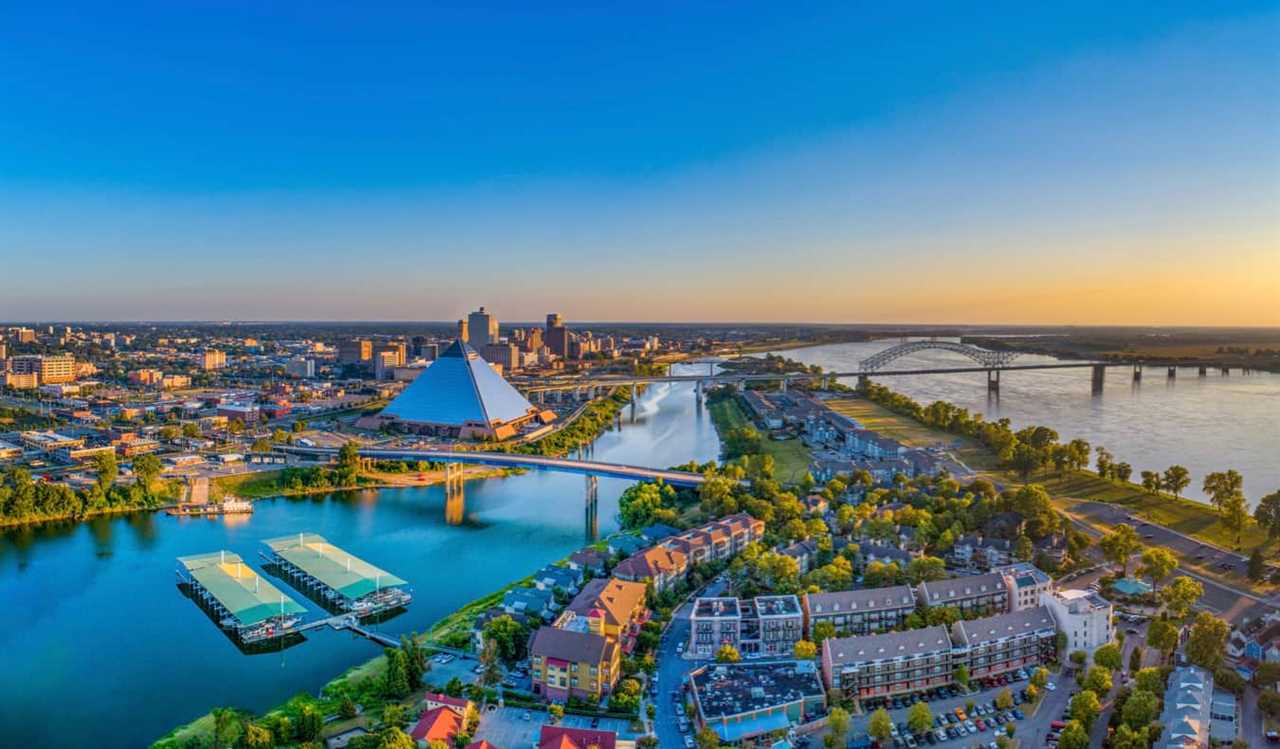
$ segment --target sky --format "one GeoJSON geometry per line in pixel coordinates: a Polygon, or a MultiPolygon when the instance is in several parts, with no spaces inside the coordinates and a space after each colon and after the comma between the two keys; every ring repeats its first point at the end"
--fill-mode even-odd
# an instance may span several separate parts
{"type": "Polygon", "coordinates": [[[1280,325],[1280,2],[876,3],[503,3],[157,2],[0,4],[0,320],[448,320],[483,304],[505,320],[535,320],[553,309],[571,320],[1204,325],[1280,325]]]}

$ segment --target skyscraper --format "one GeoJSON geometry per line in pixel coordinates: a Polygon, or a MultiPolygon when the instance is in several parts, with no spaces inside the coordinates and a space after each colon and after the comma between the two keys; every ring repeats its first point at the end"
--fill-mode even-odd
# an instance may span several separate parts
{"type": "Polygon", "coordinates": [[[464,319],[460,319],[457,323],[457,339],[464,343],[468,343],[469,338],[468,320],[464,319]]]}
{"type": "Polygon", "coordinates": [[[553,354],[563,358],[569,356],[570,342],[570,334],[560,315],[556,313],[550,313],[547,317],[545,344],[553,354]]]}
{"type": "Polygon", "coordinates": [[[470,333],[469,343],[478,351],[483,351],[485,346],[498,342],[499,323],[495,317],[486,311],[485,307],[481,306],[477,311],[471,313],[468,317],[468,325],[470,333]]]}

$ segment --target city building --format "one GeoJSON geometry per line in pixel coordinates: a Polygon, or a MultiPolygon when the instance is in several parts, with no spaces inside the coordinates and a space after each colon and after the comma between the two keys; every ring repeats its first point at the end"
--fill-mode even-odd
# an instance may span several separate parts
{"type": "Polygon", "coordinates": [[[588,728],[578,728],[556,725],[542,725],[535,749],[617,749],[617,738],[615,732],[588,728]]]}
{"type": "Polygon", "coordinates": [[[0,460],[10,460],[20,458],[23,452],[22,448],[18,446],[4,441],[0,441],[0,460]]]}
{"type": "Polygon", "coordinates": [[[464,343],[469,343],[470,336],[468,322],[466,319],[461,319],[457,321],[457,332],[456,339],[464,343]]]}
{"type": "Polygon", "coordinates": [[[649,617],[649,612],[645,605],[646,589],[645,584],[612,578],[596,578],[587,582],[580,593],[572,600],[556,623],[558,627],[584,630],[617,641],[627,654],[633,650],[636,636],[649,617]]]}
{"type": "Polygon", "coordinates": [[[1017,611],[1040,606],[1044,595],[1051,592],[1053,588],[1053,581],[1050,576],[1031,563],[1022,562],[995,570],[1004,576],[1007,588],[1011,594],[1010,603],[1010,610],[1017,611]]]}
{"type": "Polygon", "coordinates": [[[21,355],[12,357],[8,361],[10,371],[18,375],[33,374],[38,377],[38,384],[52,384],[72,382],[77,378],[77,371],[75,357],[69,353],[59,355],[21,355]]]}
{"type": "Polygon", "coordinates": [[[39,375],[36,373],[17,373],[9,371],[4,373],[4,385],[9,388],[25,390],[38,388],[39,383],[39,375]]]}
{"type": "Polygon", "coordinates": [[[815,663],[811,661],[782,661],[765,663],[710,664],[693,670],[688,677],[698,725],[711,727],[723,742],[737,744],[815,720],[826,712],[826,694],[815,663]]]}
{"type": "Polygon", "coordinates": [[[1212,704],[1214,689],[1214,681],[1211,674],[1195,665],[1175,668],[1169,677],[1159,722],[1163,729],[1154,749],[1208,749],[1210,743],[1212,704]]]}
{"type": "Polygon", "coordinates": [[[507,439],[516,435],[521,426],[554,421],[554,414],[535,407],[499,375],[467,344],[456,340],[436,361],[414,380],[376,418],[415,433],[462,439],[507,439]]]}
{"type": "Polygon", "coordinates": [[[1067,652],[1081,650],[1091,654],[1099,647],[1112,641],[1114,634],[1112,619],[1112,605],[1098,594],[1088,591],[1070,589],[1050,592],[1043,596],[1042,602],[1052,613],[1059,627],[1067,636],[1067,652]]]}
{"type": "Polygon", "coordinates": [[[75,437],[67,436],[51,431],[26,431],[18,433],[19,438],[27,447],[49,453],[62,448],[72,448],[83,447],[87,441],[82,437],[75,437]]]}
{"type": "Polygon", "coordinates": [[[163,380],[164,374],[160,369],[145,368],[129,372],[126,379],[132,384],[146,386],[158,384],[163,380]]]}
{"type": "Polygon", "coordinates": [[[485,307],[481,306],[478,310],[469,314],[467,319],[469,335],[468,343],[478,350],[483,351],[486,346],[498,343],[499,339],[499,322],[493,315],[486,311],[485,307]]]}
{"type": "Polygon", "coordinates": [[[531,678],[534,693],[552,701],[565,701],[571,696],[596,701],[609,693],[616,683],[620,672],[621,646],[602,635],[544,625],[536,631],[530,643],[531,678]]]}
{"type": "Polygon", "coordinates": [[[952,681],[951,640],[946,626],[934,626],[920,629],[847,638],[827,638],[822,645],[823,672],[828,688],[842,690],[847,696],[859,699],[888,696],[948,685],[952,681]]]}
{"type": "Polygon", "coordinates": [[[624,580],[639,582],[652,582],[658,591],[665,591],[679,581],[683,580],[689,569],[689,561],[686,555],[681,551],[663,546],[656,546],[639,550],[616,565],[613,571],[614,576],[624,580]]]}
{"type": "Polygon", "coordinates": [[[555,313],[547,314],[545,333],[545,343],[553,355],[563,358],[569,357],[570,353],[571,334],[560,315],[555,313]]]}
{"type": "Polygon", "coordinates": [[[881,588],[805,594],[804,601],[806,631],[812,640],[813,626],[820,622],[830,622],[839,636],[865,635],[895,628],[916,610],[915,594],[910,586],[902,585],[881,588]]]}
{"type": "Polygon", "coordinates": [[[918,587],[921,602],[927,607],[942,606],[954,606],[964,614],[976,613],[983,614],[1003,613],[1009,610],[1009,590],[1004,575],[992,572],[980,575],[952,578],[936,581],[922,582],[918,587]]]}
{"type": "Polygon", "coordinates": [[[741,600],[736,598],[700,598],[696,600],[690,616],[691,626],[688,649],[691,654],[707,657],[714,656],[721,646],[729,645],[743,655],[778,656],[792,653],[796,642],[804,638],[803,613],[798,598],[792,594],[741,600]]]}
{"type": "Polygon", "coordinates": [[[994,676],[1051,661],[1056,655],[1057,625],[1049,609],[1043,605],[1032,608],[969,621],[960,621],[952,624],[952,668],[963,664],[967,667],[971,678],[976,679],[994,676]]]}
{"type": "Polygon", "coordinates": [[[288,376],[305,379],[310,379],[315,377],[315,360],[300,356],[289,359],[285,365],[285,371],[288,376]]]}
{"type": "Polygon", "coordinates": [[[711,657],[723,646],[738,647],[741,633],[742,615],[739,599],[735,597],[707,597],[696,599],[690,615],[691,622],[688,649],[691,654],[703,657],[711,657]]]}
{"type": "Polygon", "coordinates": [[[373,346],[371,341],[366,339],[352,339],[342,341],[338,344],[337,355],[339,364],[360,364],[371,361],[373,355],[373,346]]]}
{"type": "Polygon", "coordinates": [[[483,358],[489,362],[501,366],[504,372],[510,372],[521,368],[523,361],[518,347],[512,344],[500,342],[487,344],[481,351],[483,358]]]}
{"type": "Polygon", "coordinates": [[[244,425],[256,424],[260,419],[260,409],[257,404],[247,403],[221,403],[216,408],[216,415],[224,417],[229,421],[239,421],[244,425]]]}
{"type": "Polygon", "coordinates": [[[208,371],[220,369],[226,367],[226,357],[225,352],[219,350],[209,349],[202,352],[201,366],[203,370],[208,371]]]}

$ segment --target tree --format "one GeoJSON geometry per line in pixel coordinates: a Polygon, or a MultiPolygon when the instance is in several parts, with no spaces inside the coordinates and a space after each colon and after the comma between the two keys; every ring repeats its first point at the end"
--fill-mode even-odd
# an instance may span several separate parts
{"type": "Polygon", "coordinates": [[[379,732],[379,745],[378,749],[415,749],[416,745],[415,741],[399,727],[395,726],[384,729],[379,732]]]}
{"type": "Polygon", "coordinates": [[[221,749],[231,746],[239,734],[241,718],[235,709],[226,707],[217,707],[212,710],[214,725],[213,741],[216,748],[221,749]]]}
{"type": "Polygon", "coordinates": [[[139,484],[147,495],[150,496],[152,484],[161,472],[162,466],[159,459],[156,455],[148,453],[133,458],[132,468],[139,484]]]}
{"type": "Polygon", "coordinates": [[[698,749],[720,749],[721,745],[719,736],[710,725],[706,725],[695,735],[695,743],[698,749]]]}
{"type": "Polygon", "coordinates": [[[738,650],[731,645],[725,644],[720,647],[716,654],[716,661],[722,663],[735,663],[739,662],[741,658],[738,650]]]}
{"type": "Polygon", "coordinates": [[[480,675],[480,682],[483,686],[491,687],[502,681],[502,670],[497,643],[492,641],[486,641],[479,657],[480,664],[482,668],[480,675]]]}
{"type": "Polygon", "coordinates": [[[907,576],[913,585],[917,585],[923,582],[943,580],[947,574],[944,560],[931,556],[924,556],[909,561],[907,568],[907,576]]]}
{"type": "Polygon", "coordinates": [[[97,485],[104,494],[110,490],[119,474],[115,452],[101,452],[93,454],[93,463],[97,478],[97,485]]]}
{"type": "Polygon", "coordinates": [[[1266,575],[1266,565],[1261,545],[1254,548],[1249,559],[1247,573],[1249,578],[1254,581],[1261,581],[1266,575]]]}
{"type": "Polygon", "coordinates": [[[1177,557],[1171,552],[1164,548],[1158,547],[1152,547],[1143,551],[1138,571],[1139,575],[1150,579],[1154,590],[1178,568],[1179,563],[1177,557]]]}
{"type": "Polygon", "coordinates": [[[1090,743],[1088,732],[1081,721],[1073,719],[1067,723],[1059,737],[1058,749],[1089,749],[1090,743]]]}
{"type": "Polygon", "coordinates": [[[383,693],[386,697],[394,699],[402,699],[409,694],[411,688],[409,682],[407,660],[404,652],[399,648],[384,648],[384,655],[387,661],[386,670],[383,675],[383,693]]]}
{"type": "Polygon", "coordinates": [[[1203,585],[1198,581],[1186,576],[1180,576],[1162,590],[1160,594],[1160,598],[1169,614],[1176,619],[1183,619],[1188,615],[1194,605],[1202,596],[1204,592],[1203,585]]]}
{"type": "Polygon", "coordinates": [[[1110,749],[1148,749],[1150,742],[1148,731],[1145,727],[1141,729],[1135,729],[1125,724],[1121,724],[1110,738],[1110,749]]]}
{"type": "Polygon", "coordinates": [[[1131,674],[1137,673],[1142,667],[1144,648],[1140,645],[1136,645],[1131,652],[1128,669],[1131,674]]]}
{"type": "Polygon", "coordinates": [[[1098,476],[1105,479],[1111,477],[1113,462],[1113,455],[1105,448],[1099,445],[1096,449],[1096,464],[1098,476]]]}
{"type": "Polygon", "coordinates": [[[1070,704],[1070,714],[1073,719],[1080,722],[1087,733],[1092,727],[1093,723],[1101,712],[1101,704],[1095,692],[1086,689],[1079,692],[1072,697],[1070,704]]]}
{"type": "Polygon", "coordinates": [[[1115,465],[1114,470],[1114,474],[1117,479],[1122,482],[1127,483],[1131,477],[1133,470],[1131,465],[1126,462],[1120,462],[1115,465]]]}
{"type": "Polygon", "coordinates": [[[1013,694],[1012,696],[1011,690],[1006,687],[999,692],[996,697],[995,700],[997,708],[1004,710],[1011,709],[1014,705],[1013,694]]]}
{"type": "Polygon", "coordinates": [[[1141,481],[1141,485],[1146,492],[1153,494],[1158,494],[1162,486],[1162,482],[1160,474],[1154,471],[1145,470],[1140,472],[1141,481]]]}
{"type": "Polygon", "coordinates": [[[1181,493],[1190,483],[1190,476],[1189,472],[1184,466],[1174,464],[1165,470],[1163,478],[1163,488],[1173,494],[1175,497],[1180,498],[1181,493]]]}
{"type": "Polygon", "coordinates": [[[891,718],[888,712],[882,707],[876,710],[870,717],[867,728],[868,734],[882,744],[888,743],[892,735],[894,726],[891,718]]]}
{"type": "Polygon", "coordinates": [[[1179,638],[1179,628],[1171,622],[1163,619],[1155,619],[1149,624],[1145,642],[1160,651],[1165,659],[1176,649],[1179,638]]]}
{"type": "Polygon", "coordinates": [[[1203,478],[1202,488],[1205,494],[1209,495],[1211,504],[1221,511],[1229,498],[1242,493],[1243,489],[1243,479],[1240,473],[1233,469],[1222,472],[1211,472],[1203,478]]]}
{"type": "Polygon", "coordinates": [[[817,648],[815,644],[809,641],[803,640],[798,640],[794,646],[794,657],[799,660],[810,660],[816,657],[817,653],[817,648]]]}
{"type": "Polygon", "coordinates": [[[272,449],[272,443],[267,439],[263,438],[259,438],[251,445],[251,451],[257,453],[269,453],[272,449]]]}
{"type": "Polygon", "coordinates": [[[836,737],[837,743],[842,746],[844,745],[844,739],[850,729],[851,719],[849,713],[843,708],[836,706],[831,709],[828,716],[828,726],[833,737],[836,737]]]}
{"type": "Polygon", "coordinates": [[[824,640],[835,637],[837,633],[834,623],[828,620],[822,620],[813,624],[812,629],[812,634],[815,645],[820,645],[824,640]]]}
{"type": "Polygon", "coordinates": [[[1129,558],[1141,548],[1141,541],[1136,531],[1129,525],[1119,525],[1099,541],[1099,546],[1107,560],[1122,566],[1122,575],[1127,576],[1129,558]]]}
{"type": "Polygon", "coordinates": [[[1160,668],[1150,667],[1141,669],[1134,675],[1134,691],[1138,690],[1147,691],[1153,694],[1160,695],[1165,691],[1165,679],[1163,671],[1160,668]]]}
{"type": "Polygon", "coordinates": [[[361,464],[359,452],[359,445],[353,441],[346,441],[339,450],[336,472],[338,486],[352,486],[356,484],[361,464]]]}
{"type": "Polygon", "coordinates": [[[1258,708],[1264,713],[1273,719],[1280,718],[1280,693],[1264,690],[1259,693],[1258,700],[1258,708]]]}
{"type": "Polygon", "coordinates": [[[1254,518],[1261,528],[1266,530],[1269,538],[1273,540],[1280,536],[1280,489],[1260,498],[1254,512],[1254,518]]]}
{"type": "Polygon", "coordinates": [[[1099,695],[1106,695],[1111,691],[1113,684],[1112,675],[1110,669],[1100,665],[1096,665],[1089,668],[1085,679],[1083,685],[1085,689],[1099,695]]]}
{"type": "Polygon", "coordinates": [[[248,721],[244,726],[244,732],[241,738],[241,742],[246,749],[271,749],[275,744],[271,731],[264,727],[248,721]]]}
{"type": "Polygon", "coordinates": [[[1025,535],[1019,535],[1015,543],[1014,550],[1014,554],[1015,558],[1021,561],[1030,561],[1034,551],[1031,540],[1025,535]]]}
{"type": "Polygon", "coordinates": [[[912,733],[917,734],[922,734],[929,730],[933,724],[933,716],[926,702],[921,701],[916,703],[908,710],[907,717],[907,724],[912,733]]]}
{"type": "Polygon", "coordinates": [[[558,723],[564,716],[564,706],[558,703],[551,703],[548,708],[548,713],[551,718],[553,723],[558,723]]]}
{"type": "Polygon", "coordinates": [[[953,671],[953,680],[967,691],[969,687],[970,676],[968,668],[964,665],[957,665],[953,671]]]}
{"type": "Polygon", "coordinates": [[[1095,651],[1093,658],[1094,663],[1113,671],[1119,671],[1122,667],[1122,654],[1119,647],[1114,643],[1108,643],[1098,648],[1095,651]]]}
{"type": "Polygon", "coordinates": [[[1034,473],[1042,466],[1044,459],[1044,453],[1030,445],[1020,443],[1015,447],[1009,464],[1021,477],[1024,484],[1028,482],[1030,477],[1034,473]]]}
{"type": "Polygon", "coordinates": [[[1229,626],[1224,620],[1202,610],[1197,616],[1191,628],[1186,646],[1186,657],[1194,664],[1212,672],[1221,664],[1224,656],[1227,637],[1229,633],[1229,626]]]}
{"type": "Polygon", "coordinates": [[[528,633],[525,626],[510,616],[505,614],[493,618],[484,625],[482,632],[482,640],[486,642],[491,641],[496,643],[499,657],[504,661],[509,662],[515,661],[522,657],[524,648],[528,638],[528,633]]]}
{"type": "Polygon", "coordinates": [[[1042,666],[1035,669],[1030,678],[1030,683],[1038,688],[1044,688],[1048,682],[1050,675],[1048,669],[1042,666]]]}
{"type": "Polygon", "coordinates": [[[1248,510],[1247,501],[1242,493],[1234,493],[1225,499],[1220,509],[1221,519],[1222,524],[1234,534],[1236,549],[1240,546],[1242,532],[1248,525],[1251,519],[1248,510]]]}
{"type": "Polygon", "coordinates": [[[1134,729],[1145,729],[1158,717],[1160,710],[1160,700],[1154,693],[1145,690],[1137,689],[1131,692],[1122,709],[1122,717],[1126,725],[1134,729]]]}

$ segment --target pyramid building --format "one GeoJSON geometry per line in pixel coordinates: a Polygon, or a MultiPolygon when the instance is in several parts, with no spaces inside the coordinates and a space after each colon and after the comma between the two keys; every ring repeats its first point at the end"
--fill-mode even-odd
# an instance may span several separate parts
{"type": "Polygon", "coordinates": [[[547,422],[554,419],[554,413],[536,408],[500,375],[473,349],[458,339],[381,412],[378,418],[411,432],[458,439],[505,439],[515,436],[521,427],[531,422],[547,422]]]}

